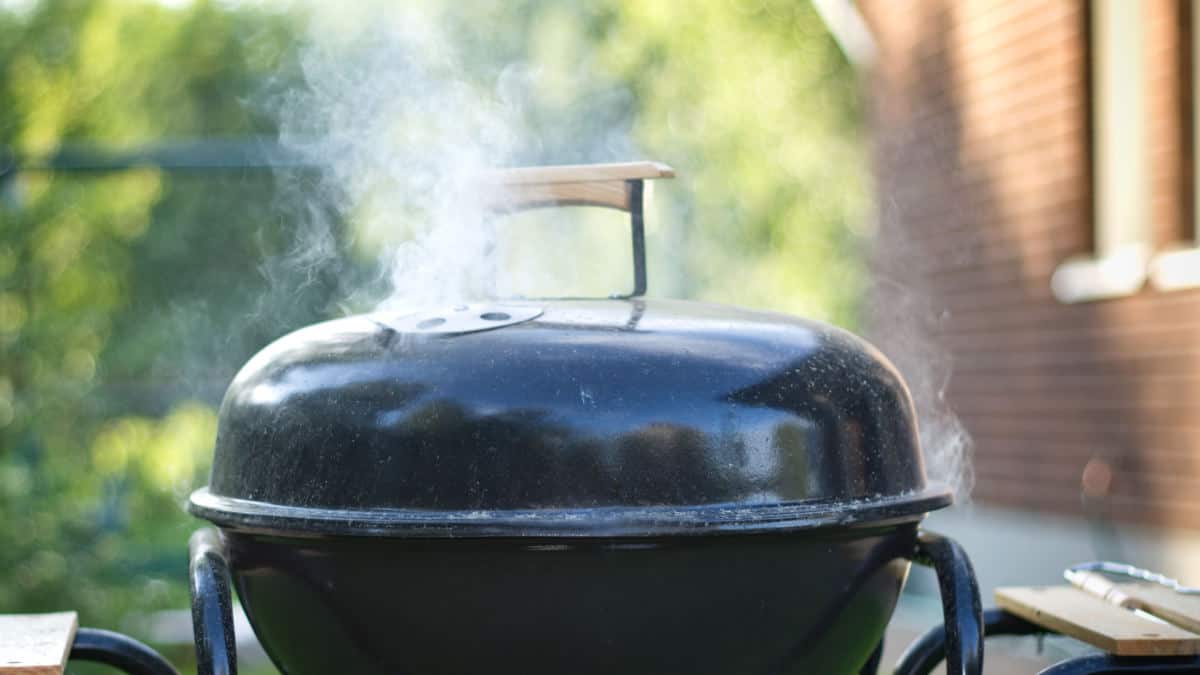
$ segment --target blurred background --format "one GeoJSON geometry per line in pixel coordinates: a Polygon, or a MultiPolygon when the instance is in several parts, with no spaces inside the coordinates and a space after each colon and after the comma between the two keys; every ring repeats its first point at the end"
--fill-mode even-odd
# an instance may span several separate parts
{"type": "MultiPolygon", "coordinates": [[[[206,482],[220,396],[240,365],[269,341],[302,325],[393,301],[404,285],[404,265],[436,239],[420,225],[438,206],[394,200],[431,171],[413,157],[449,150],[456,127],[404,131],[448,113],[447,102],[496,113],[505,123],[466,125],[505,138],[480,156],[515,165],[656,158],[676,167],[679,178],[655,184],[648,221],[650,294],[732,303],[808,315],[868,335],[898,364],[917,398],[931,473],[959,487],[960,505],[929,523],[965,543],[986,586],[1057,581],[1065,565],[1092,558],[1119,558],[1200,583],[1200,538],[1194,536],[1200,501],[1200,255],[1195,252],[1195,13],[1189,0],[980,0],[522,3],[425,3],[419,11],[366,2],[328,14],[319,4],[132,0],[0,0],[0,612],[79,610],[82,624],[128,631],[189,666],[185,541],[198,523],[183,511],[188,493],[206,482]],[[370,133],[422,136],[388,162],[370,133]],[[344,139],[347,125],[363,134],[333,145],[305,144],[306,137],[344,139]]],[[[629,253],[618,215],[560,215],[504,224],[479,240],[502,246],[503,289],[539,295],[606,295],[627,282],[629,253]]],[[[916,573],[889,640],[889,655],[938,618],[935,583],[916,573]]],[[[1013,664],[1039,663],[1073,647],[1053,641],[1040,656],[1028,644],[1011,647],[1013,664]]],[[[445,243],[452,252],[477,246],[470,237],[445,243]]]]}

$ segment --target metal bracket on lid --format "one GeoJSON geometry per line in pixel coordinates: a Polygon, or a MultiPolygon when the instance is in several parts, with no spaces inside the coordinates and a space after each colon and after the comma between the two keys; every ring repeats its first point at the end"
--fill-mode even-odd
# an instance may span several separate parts
{"type": "Polygon", "coordinates": [[[642,161],[625,163],[512,168],[493,172],[487,177],[489,182],[502,188],[493,195],[491,210],[499,213],[558,206],[592,206],[612,208],[628,212],[630,216],[634,285],[632,292],[610,295],[615,299],[626,299],[645,295],[647,288],[647,271],[644,223],[644,184],[646,180],[674,177],[674,169],[659,162],[642,161]]]}
{"type": "Polygon", "coordinates": [[[645,295],[647,289],[646,252],[644,228],[644,180],[627,180],[627,190],[629,194],[629,207],[631,226],[634,284],[634,289],[630,294],[622,296],[618,295],[613,297],[636,297],[645,295]]]}
{"type": "Polygon", "coordinates": [[[425,310],[410,314],[396,316],[383,313],[372,315],[371,319],[385,327],[400,333],[421,334],[452,335],[486,331],[522,323],[538,317],[543,313],[543,308],[536,306],[488,303],[490,304],[462,304],[444,308],[425,310]]]}

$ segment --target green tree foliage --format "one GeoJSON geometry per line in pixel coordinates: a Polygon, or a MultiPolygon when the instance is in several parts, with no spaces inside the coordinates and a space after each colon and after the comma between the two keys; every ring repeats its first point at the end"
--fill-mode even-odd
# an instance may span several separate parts
{"type": "Polygon", "coordinates": [[[680,167],[680,182],[666,186],[668,213],[686,214],[672,235],[678,244],[660,246],[658,252],[681,249],[684,268],[676,276],[677,294],[783,310],[854,326],[863,277],[858,245],[865,214],[866,190],[857,80],[809,2],[716,3],[623,2],[621,16],[603,42],[605,61],[634,89],[639,106],[635,130],[640,144],[680,167]]]}
{"type": "MultiPolygon", "coordinates": [[[[31,172],[5,178],[0,213],[0,543],[0,610],[77,608],[84,623],[118,628],[126,613],[186,604],[182,587],[190,522],[181,507],[189,490],[204,480],[215,430],[214,403],[240,362],[287,324],[298,324],[327,315],[325,287],[318,283],[263,310],[261,298],[270,292],[261,273],[288,250],[290,233],[277,212],[275,180],[269,175],[168,175],[150,166],[126,172],[96,174],[31,172]]],[[[74,142],[122,148],[171,139],[273,133],[273,121],[244,104],[264,83],[288,76],[287,48],[294,29],[286,18],[249,10],[230,11],[203,2],[178,11],[151,3],[46,1],[0,18],[0,147],[33,158],[74,142]]]]}
{"type": "MultiPolygon", "coordinates": [[[[322,204],[298,201],[319,178],[301,171],[279,176],[254,171],[173,174],[148,166],[111,174],[24,172],[0,181],[0,612],[78,608],[86,624],[119,628],[128,614],[185,605],[185,541],[195,523],[182,509],[188,492],[205,481],[216,424],[215,405],[236,368],[268,340],[299,325],[361,307],[378,270],[363,252],[369,233],[331,217],[322,204]],[[313,255],[313,239],[296,234],[316,221],[329,226],[331,252],[313,255]]],[[[523,63],[536,77],[524,114],[528,128],[542,134],[517,157],[522,161],[561,162],[616,158],[634,150],[677,167],[679,181],[658,186],[651,233],[651,284],[655,292],[799,312],[852,325],[861,284],[859,245],[865,190],[856,80],[808,3],[777,0],[749,3],[612,1],[599,3],[477,2],[431,5],[431,17],[460,43],[464,68],[484,87],[494,87],[506,64],[523,63]],[[598,129],[621,129],[625,142],[584,138],[598,129]]],[[[298,53],[313,39],[304,11],[199,1],[179,8],[137,0],[47,0],[0,10],[0,149],[35,158],[74,143],[120,148],[183,138],[275,136],[274,101],[303,83],[298,53]]],[[[387,12],[387,4],[358,9],[387,12]]]]}

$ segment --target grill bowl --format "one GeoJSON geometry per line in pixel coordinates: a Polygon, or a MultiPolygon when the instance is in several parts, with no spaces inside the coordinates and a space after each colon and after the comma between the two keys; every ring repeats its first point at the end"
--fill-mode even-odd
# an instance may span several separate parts
{"type": "Polygon", "coordinates": [[[914,523],[882,527],[840,528],[802,533],[629,539],[451,540],[332,538],[301,539],[231,532],[224,536],[235,586],[260,641],[280,669],[293,675],[326,674],[334,672],[456,674],[466,673],[603,674],[857,673],[882,637],[910,564],[902,557],[916,546],[914,523]]]}

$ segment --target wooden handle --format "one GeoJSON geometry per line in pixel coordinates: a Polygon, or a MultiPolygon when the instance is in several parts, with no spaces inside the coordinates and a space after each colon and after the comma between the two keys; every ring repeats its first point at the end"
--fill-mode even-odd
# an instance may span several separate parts
{"type": "Polygon", "coordinates": [[[1136,602],[1121,590],[1117,585],[1101,574],[1095,572],[1068,570],[1064,575],[1070,583],[1080,589],[1115,605],[1128,608],[1139,608],[1136,602]]]}
{"type": "Polygon", "coordinates": [[[597,206],[629,211],[633,209],[630,181],[675,177],[674,170],[665,164],[649,161],[622,163],[526,167],[496,170],[486,175],[485,182],[494,187],[487,206],[498,212],[512,211],[549,206],[572,205],[597,206]]]}
{"type": "Polygon", "coordinates": [[[651,161],[637,161],[639,162],[569,165],[559,165],[502,169],[494,171],[492,177],[495,181],[506,185],[605,182],[640,179],[670,178],[675,176],[674,170],[665,164],[651,161]]]}

